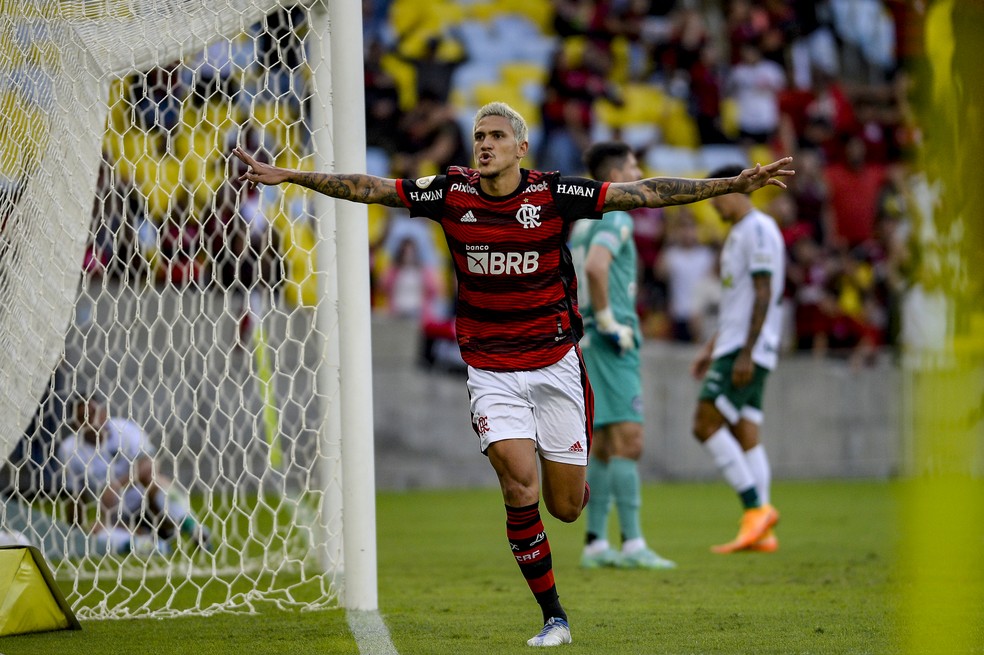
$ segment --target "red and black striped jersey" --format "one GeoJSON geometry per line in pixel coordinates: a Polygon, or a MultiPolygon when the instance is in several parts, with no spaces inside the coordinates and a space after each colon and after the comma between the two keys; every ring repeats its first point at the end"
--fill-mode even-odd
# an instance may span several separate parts
{"type": "Polygon", "coordinates": [[[571,223],[580,218],[600,218],[608,183],[582,178],[522,169],[522,183],[509,196],[491,197],[480,190],[478,170],[452,166],[445,175],[399,181],[396,188],[412,215],[436,220],[443,228],[457,277],[456,332],[462,358],[473,367],[496,371],[533,370],[558,362],[580,339],[584,331],[577,305],[577,282],[567,241],[571,223]]]}

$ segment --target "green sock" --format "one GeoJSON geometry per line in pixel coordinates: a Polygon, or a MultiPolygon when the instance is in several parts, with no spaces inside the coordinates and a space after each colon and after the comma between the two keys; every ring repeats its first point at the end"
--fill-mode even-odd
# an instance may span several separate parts
{"type": "Polygon", "coordinates": [[[611,501],[611,489],[609,464],[592,457],[589,461],[587,473],[587,481],[591,490],[590,497],[586,508],[587,512],[587,532],[594,535],[598,538],[607,539],[608,535],[608,518],[611,501]]]}
{"type": "Polygon", "coordinates": [[[609,468],[611,480],[611,491],[615,501],[623,541],[642,537],[640,518],[641,498],[640,479],[637,462],[628,458],[612,457],[609,462],[609,468]]]}

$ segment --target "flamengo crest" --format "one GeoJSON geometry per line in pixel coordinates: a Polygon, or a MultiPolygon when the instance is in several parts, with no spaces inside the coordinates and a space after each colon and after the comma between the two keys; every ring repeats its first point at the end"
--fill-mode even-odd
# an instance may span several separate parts
{"type": "Polygon", "coordinates": [[[524,229],[539,227],[541,224],[539,217],[541,206],[536,206],[527,203],[523,203],[517,212],[516,217],[519,222],[523,225],[524,229]]]}

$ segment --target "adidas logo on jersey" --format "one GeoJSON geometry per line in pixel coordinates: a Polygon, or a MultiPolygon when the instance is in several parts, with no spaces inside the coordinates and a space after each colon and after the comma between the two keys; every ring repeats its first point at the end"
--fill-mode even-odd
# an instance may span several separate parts
{"type": "Polygon", "coordinates": [[[471,210],[469,210],[460,218],[460,222],[464,223],[467,222],[477,222],[477,218],[476,218],[471,210]]]}
{"type": "Polygon", "coordinates": [[[569,452],[580,453],[584,452],[584,450],[580,442],[581,441],[577,441],[569,448],[569,452]]]}

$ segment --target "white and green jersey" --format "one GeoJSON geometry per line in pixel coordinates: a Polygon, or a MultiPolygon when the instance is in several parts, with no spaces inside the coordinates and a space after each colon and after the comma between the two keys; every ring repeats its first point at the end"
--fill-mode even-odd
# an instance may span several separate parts
{"type": "Polygon", "coordinates": [[[721,253],[721,273],[722,293],[719,312],[719,328],[713,354],[714,358],[739,350],[746,343],[754,301],[753,274],[766,273],[771,274],[771,302],[761,332],[752,352],[752,359],[756,364],[771,370],[777,364],[781,335],[781,302],[785,279],[785,248],[781,233],[774,219],[761,211],[753,209],[731,227],[721,253]]]}
{"type": "Polygon", "coordinates": [[[601,220],[579,220],[573,225],[570,236],[570,248],[578,280],[578,298],[579,310],[588,325],[593,324],[593,309],[590,303],[587,279],[584,267],[588,252],[593,245],[601,245],[610,251],[613,259],[609,269],[609,305],[614,315],[615,320],[634,329],[637,342],[641,343],[641,336],[635,303],[637,290],[637,256],[633,233],[633,220],[627,212],[616,211],[606,213],[601,220]]]}

